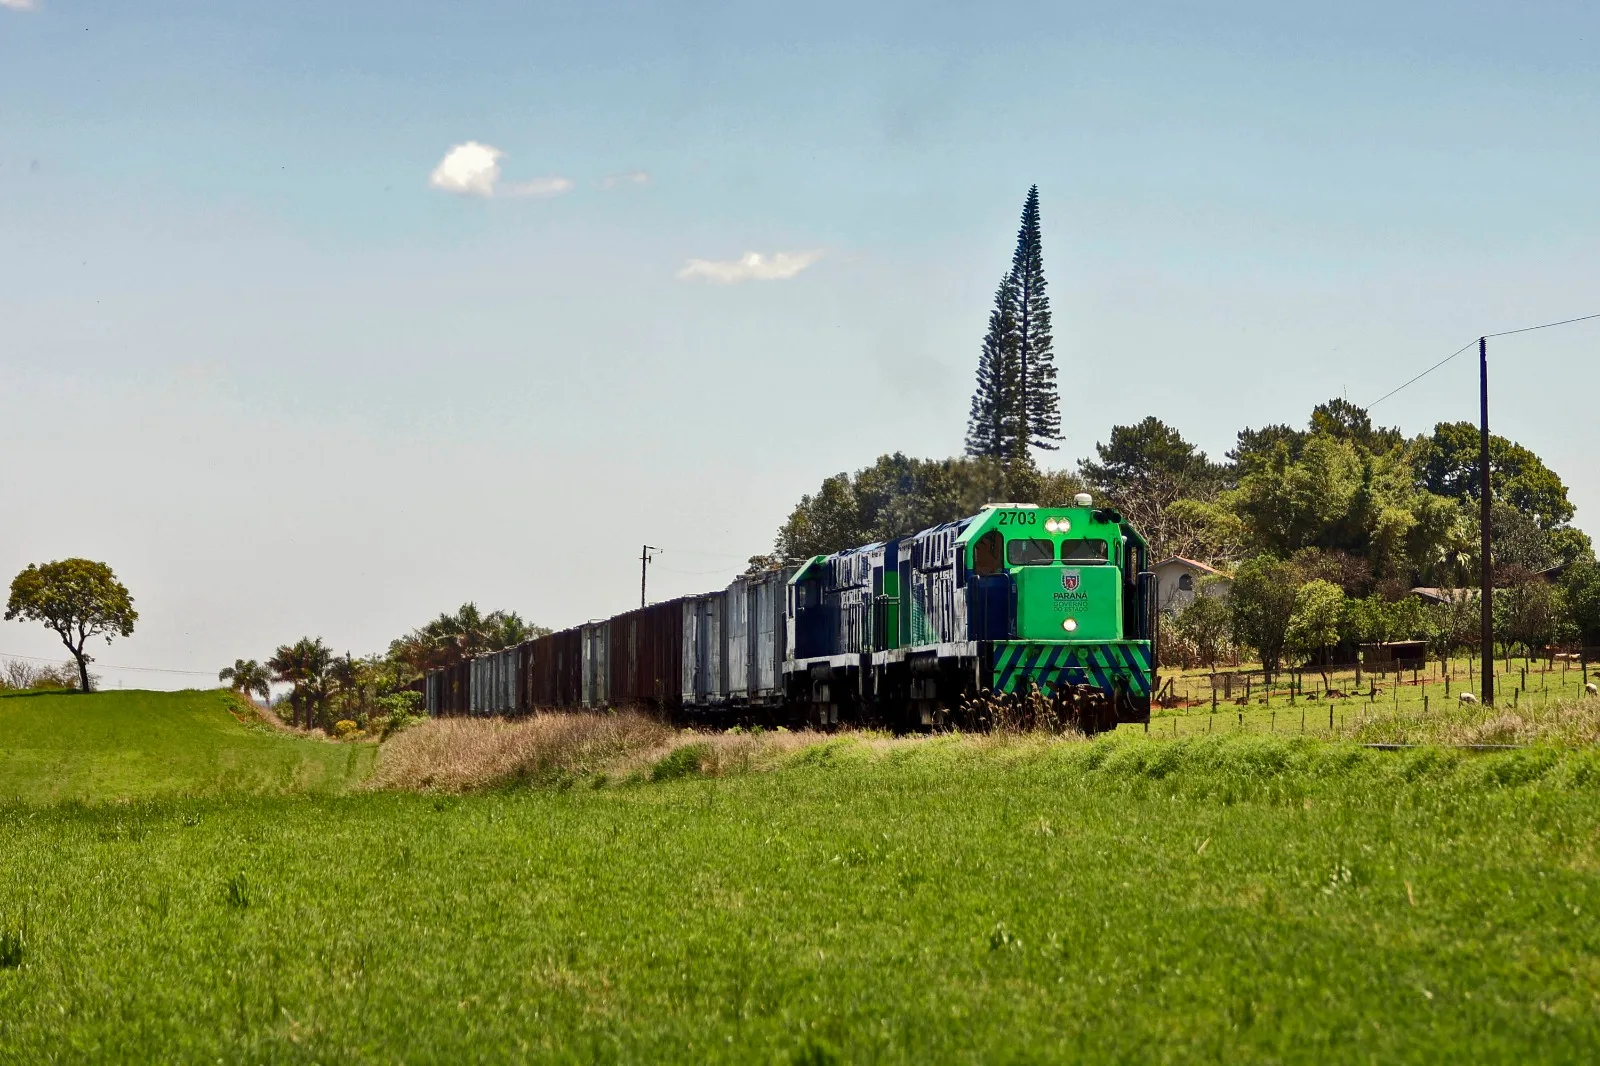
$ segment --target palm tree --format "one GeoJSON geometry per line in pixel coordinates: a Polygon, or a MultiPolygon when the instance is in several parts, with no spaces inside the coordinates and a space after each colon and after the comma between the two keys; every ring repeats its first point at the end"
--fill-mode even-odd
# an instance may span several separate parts
{"type": "Polygon", "coordinates": [[[340,704],[345,711],[349,711],[353,702],[358,708],[362,701],[362,693],[367,681],[366,669],[362,661],[354,659],[353,655],[347,651],[344,656],[333,658],[328,671],[328,675],[340,699],[340,704]]]}
{"type": "Polygon", "coordinates": [[[296,647],[291,645],[281,645],[267,661],[266,666],[272,673],[272,680],[279,683],[286,683],[292,686],[289,696],[291,707],[291,724],[298,727],[301,698],[300,684],[303,678],[303,669],[296,657],[296,647]]]}
{"type": "Polygon", "coordinates": [[[313,713],[326,699],[327,673],[333,658],[331,651],[320,638],[303,638],[294,644],[280,646],[266,664],[274,673],[273,680],[292,685],[291,696],[292,724],[310,726],[313,722],[313,713]]]}
{"type": "Polygon", "coordinates": [[[260,695],[264,701],[270,702],[270,678],[267,670],[254,660],[238,659],[233,666],[223,668],[219,673],[219,681],[231,682],[231,688],[248,699],[252,693],[260,695]]]}

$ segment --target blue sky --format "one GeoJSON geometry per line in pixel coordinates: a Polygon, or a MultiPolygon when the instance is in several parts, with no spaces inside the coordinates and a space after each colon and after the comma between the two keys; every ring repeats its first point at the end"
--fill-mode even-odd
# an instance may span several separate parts
{"type": "MultiPolygon", "coordinates": [[[[1312,404],[1338,394],[1365,403],[1480,333],[1600,310],[1600,11],[1583,4],[1246,4],[850,5],[204,4],[0,0],[0,411],[4,416],[0,571],[74,553],[107,559],[127,579],[145,615],[136,637],[103,653],[105,663],[210,669],[308,632],[360,652],[468,598],[559,626],[626,608],[636,595],[638,543],[667,547],[651,579],[660,597],[715,586],[761,549],[800,493],[889,449],[938,456],[958,451],[979,339],[1027,186],[1040,184],[1067,425],[1060,466],[1088,453],[1113,425],[1156,413],[1217,455],[1242,425],[1303,421],[1312,404]],[[451,150],[472,142],[480,164],[429,183],[451,150]]],[[[1496,428],[1540,452],[1572,485],[1582,525],[1600,507],[1597,324],[1494,341],[1496,428]]],[[[1409,432],[1475,413],[1476,383],[1466,357],[1374,412],[1409,432]]],[[[0,652],[55,656],[47,633],[0,629],[0,652]]],[[[184,679],[105,671],[126,684],[184,679]]]]}

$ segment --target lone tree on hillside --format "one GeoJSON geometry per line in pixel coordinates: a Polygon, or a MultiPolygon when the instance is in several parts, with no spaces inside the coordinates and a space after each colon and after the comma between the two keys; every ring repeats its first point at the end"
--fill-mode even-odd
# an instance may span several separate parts
{"type": "Polygon", "coordinates": [[[115,636],[130,636],[138,617],[127,588],[119,582],[108,564],[77,558],[31,565],[17,575],[12,583],[4,619],[40,622],[58,634],[78,664],[82,692],[92,689],[87,664],[93,660],[84,650],[89,639],[104,636],[108,645],[115,636]]]}
{"type": "Polygon", "coordinates": [[[998,289],[979,363],[978,379],[969,418],[967,454],[1031,463],[1030,447],[1053,451],[1061,437],[1059,407],[1050,312],[1042,261],[1042,239],[1037,185],[1031,187],[1025,201],[1011,270],[998,289]]]}

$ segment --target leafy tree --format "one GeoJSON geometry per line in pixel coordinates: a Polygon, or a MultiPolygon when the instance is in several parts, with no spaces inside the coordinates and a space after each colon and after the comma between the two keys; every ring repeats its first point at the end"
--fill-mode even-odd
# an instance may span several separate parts
{"type": "Polygon", "coordinates": [[[1290,560],[1303,581],[1322,580],[1336,584],[1349,597],[1362,596],[1371,590],[1373,583],[1371,564],[1367,559],[1344,550],[1310,547],[1296,551],[1290,560]]]}
{"type": "Polygon", "coordinates": [[[89,692],[92,684],[85,647],[90,639],[104,636],[108,645],[115,636],[130,637],[138,617],[128,590],[105,563],[78,558],[30,565],[14,578],[4,619],[42,622],[48,628],[56,632],[77,663],[82,691],[89,692]]]}
{"type": "Polygon", "coordinates": [[[1590,557],[1570,566],[1563,576],[1563,597],[1567,616],[1575,630],[1577,637],[1586,644],[1600,642],[1600,566],[1590,557]]]}
{"type": "Polygon", "coordinates": [[[1173,626],[1177,636],[1193,646],[1201,662],[1215,678],[1217,663],[1232,643],[1233,627],[1233,614],[1227,599],[1217,591],[1217,583],[1224,579],[1211,575],[1202,580],[1195,596],[1173,615],[1173,626]]]}
{"type": "Polygon", "coordinates": [[[1476,551],[1471,518],[1459,501],[1437,496],[1416,484],[1410,445],[1394,443],[1392,430],[1365,430],[1357,417],[1341,407],[1337,418],[1328,413],[1334,403],[1320,407],[1313,423],[1336,428],[1299,434],[1270,433],[1271,441],[1236,463],[1240,472],[1237,490],[1223,494],[1219,502],[1237,514],[1244,526],[1247,549],[1286,556],[1311,548],[1341,552],[1367,560],[1374,580],[1405,586],[1421,579],[1438,585],[1460,581],[1476,551]],[[1375,442],[1388,450],[1370,451],[1363,441],[1375,442]]]}
{"type": "Polygon", "coordinates": [[[238,659],[233,666],[223,668],[218,675],[220,681],[229,682],[232,689],[247,697],[252,694],[258,694],[265,700],[270,699],[270,676],[268,671],[255,660],[238,659]]]}
{"type": "Polygon", "coordinates": [[[1432,628],[1422,601],[1409,594],[1393,601],[1377,593],[1360,599],[1347,600],[1343,635],[1352,641],[1382,643],[1428,637],[1432,628]]]}
{"type": "Polygon", "coordinates": [[[1446,602],[1426,608],[1427,619],[1426,630],[1436,654],[1446,656],[1461,648],[1476,649],[1481,642],[1481,625],[1480,594],[1475,590],[1457,590],[1445,588],[1446,602]]]}
{"type": "Polygon", "coordinates": [[[1247,428],[1237,434],[1235,447],[1226,454],[1226,458],[1232,463],[1236,477],[1250,473],[1273,457],[1281,444],[1290,462],[1297,461],[1308,435],[1285,424],[1273,424],[1258,430],[1247,428]]]}
{"type": "Polygon", "coordinates": [[[1209,517],[1192,509],[1174,510],[1173,505],[1183,498],[1204,501],[1214,497],[1224,485],[1226,472],[1173,428],[1151,415],[1133,426],[1113,426],[1108,444],[1096,443],[1097,460],[1082,460],[1079,472],[1094,492],[1116,506],[1143,533],[1158,559],[1173,555],[1204,555],[1209,517]]]}
{"type": "MultiPolygon", "coordinates": [[[[1550,530],[1570,522],[1575,512],[1560,478],[1532,451],[1505,438],[1491,434],[1490,443],[1491,490],[1495,501],[1510,505],[1533,519],[1540,528],[1550,530]]],[[[1438,495],[1469,501],[1478,500],[1480,429],[1470,422],[1439,423],[1416,456],[1418,479],[1427,490],[1438,495]]]]}
{"type": "Polygon", "coordinates": [[[1533,579],[1520,581],[1507,588],[1497,591],[1494,600],[1494,630],[1499,642],[1509,648],[1516,644],[1522,645],[1525,654],[1530,655],[1535,647],[1542,647],[1555,641],[1569,629],[1575,632],[1577,628],[1568,621],[1560,589],[1541,580],[1533,579]]]}
{"type": "Polygon", "coordinates": [[[1346,604],[1345,594],[1338,584],[1315,578],[1296,589],[1294,607],[1285,636],[1285,647],[1296,655],[1308,658],[1316,655],[1327,688],[1327,650],[1339,642],[1346,604]]]}
{"type": "Polygon", "coordinates": [[[997,290],[979,360],[976,387],[971,405],[966,442],[966,455],[1005,461],[1024,450],[1020,444],[1021,428],[1017,416],[1021,406],[1022,383],[1020,365],[1021,337],[1016,319],[1017,295],[1012,276],[1006,275],[997,290]]]}
{"type": "Polygon", "coordinates": [[[1497,584],[1503,584],[1518,580],[1521,575],[1538,572],[1552,566],[1556,561],[1551,548],[1549,535],[1539,527],[1534,517],[1506,503],[1494,502],[1491,506],[1492,557],[1497,571],[1497,584]]]}
{"type": "Polygon", "coordinates": [[[1269,555],[1259,555],[1240,564],[1235,572],[1228,601],[1232,612],[1233,632],[1236,639],[1257,650],[1268,678],[1277,672],[1283,656],[1289,626],[1297,605],[1298,579],[1293,567],[1288,563],[1269,555]]]}
{"type": "Polygon", "coordinates": [[[968,457],[942,460],[915,459],[896,453],[879,457],[874,464],[853,474],[840,473],[826,479],[817,493],[804,496],[778,531],[773,556],[753,558],[752,565],[765,568],[774,562],[793,564],[810,557],[908,534],[971,515],[990,502],[1030,502],[1045,505],[1067,505],[1083,487],[1077,478],[1065,472],[1041,472],[1030,463],[1003,463],[994,459],[968,457]]]}
{"type": "Polygon", "coordinates": [[[1368,411],[1341,398],[1336,398],[1313,408],[1310,429],[1312,434],[1320,433],[1349,441],[1367,453],[1383,453],[1400,446],[1405,438],[1397,428],[1374,428],[1368,411]]]}

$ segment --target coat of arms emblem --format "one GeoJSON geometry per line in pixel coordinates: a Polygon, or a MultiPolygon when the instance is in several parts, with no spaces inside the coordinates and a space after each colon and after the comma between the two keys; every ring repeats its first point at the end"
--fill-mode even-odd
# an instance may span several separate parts
{"type": "Polygon", "coordinates": [[[1073,592],[1077,591],[1080,585],[1081,577],[1081,571],[1077,569],[1066,569],[1061,572],[1061,581],[1063,589],[1068,592],[1073,592]]]}

